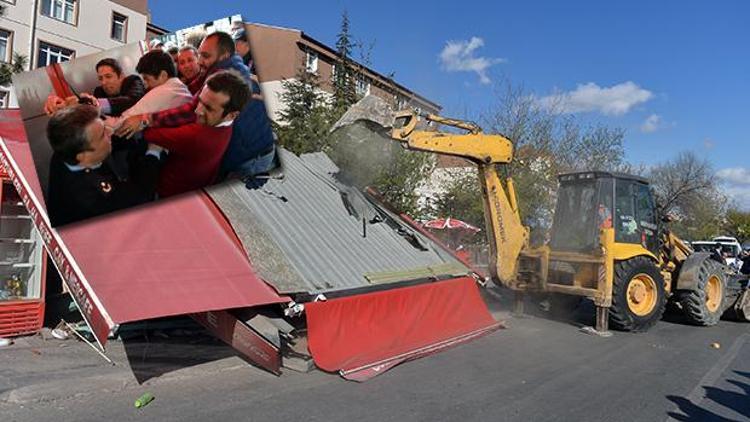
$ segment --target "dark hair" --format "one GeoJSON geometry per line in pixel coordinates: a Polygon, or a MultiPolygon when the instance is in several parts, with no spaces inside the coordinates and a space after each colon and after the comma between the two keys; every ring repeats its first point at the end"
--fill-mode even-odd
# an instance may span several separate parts
{"type": "Polygon", "coordinates": [[[80,153],[89,150],[90,147],[85,128],[100,116],[96,107],[89,105],[78,104],[67,108],[62,109],[53,114],[47,124],[47,138],[54,152],[59,155],[62,160],[69,164],[74,165],[78,164],[78,159],[75,157],[80,153]]]}
{"type": "Polygon", "coordinates": [[[167,52],[171,55],[178,54],[179,50],[178,47],[174,46],[172,47],[170,47],[167,52]]]}
{"type": "Polygon", "coordinates": [[[122,75],[122,67],[116,59],[112,58],[105,58],[97,62],[95,69],[98,71],[99,68],[103,66],[107,66],[113,69],[118,76],[122,75]]]}
{"type": "Polygon", "coordinates": [[[210,90],[217,93],[222,93],[228,96],[229,100],[223,105],[224,109],[223,116],[235,111],[241,111],[251,98],[251,93],[250,88],[245,80],[238,72],[231,70],[223,70],[215,73],[208,78],[205,83],[210,90]]]}
{"type": "Polygon", "coordinates": [[[231,35],[225,32],[218,31],[208,35],[204,40],[204,41],[210,38],[217,38],[217,44],[219,55],[228,54],[231,56],[235,53],[235,45],[231,35]]]}
{"type": "Polygon", "coordinates": [[[146,74],[158,78],[162,71],[165,71],[168,77],[176,77],[177,73],[176,67],[173,58],[167,53],[160,50],[154,50],[147,53],[141,57],[136,67],[136,71],[140,74],[146,74]]]}

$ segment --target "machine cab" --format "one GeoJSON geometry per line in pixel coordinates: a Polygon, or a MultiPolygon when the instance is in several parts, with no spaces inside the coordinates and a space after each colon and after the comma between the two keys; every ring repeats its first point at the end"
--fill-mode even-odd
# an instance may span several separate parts
{"type": "Polygon", "coordinates": [[[599,246],[600,229],[615,228],[615,243],[638,244],[656,254],[658,247],[658,229],[655,203],[652,192],[646,180],[636,176],[618,173],[604,172],[583,172],[560,175],[556,210],[552,227],[550,243],[552,250],[591,253],[599,246]]]}

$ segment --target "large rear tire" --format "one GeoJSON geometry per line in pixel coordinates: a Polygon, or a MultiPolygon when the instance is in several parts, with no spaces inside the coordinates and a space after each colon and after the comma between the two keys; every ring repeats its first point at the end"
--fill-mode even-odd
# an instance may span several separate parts
{"type": "Polygon", "coordinates": [[[612,305],[610,309],[610,324],[613,328],[624,331],[642,332],[647,330],[662,318],[666,305],[666,296],[663,277],[653,261],[645,257],[636,257],[628,260],[616,262],[613,284],[612,305]]]}
{"type": "Polygon", "coordinates": [[[688,321],[692,324],[702,326],[709,326],[716,325],[719,321],[726,307],[727,296],[726,292],[727,280],[725,275],[722,270],[721,265],[711,259],[706,259],[701,265],[698,272],[698,284],[694,290],[679,291],[678,295],[680,303],[684,311],[688,321]]]}

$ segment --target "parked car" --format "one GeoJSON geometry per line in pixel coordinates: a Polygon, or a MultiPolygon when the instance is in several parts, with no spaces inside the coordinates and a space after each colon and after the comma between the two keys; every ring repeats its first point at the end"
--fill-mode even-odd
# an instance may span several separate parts
{"type": "Polygon", "coordinates": [[[742,261],[740,257],[742,251],[742,247],[736,238],[724,236],[718,236],[709,241],[695,241],[691,242],[691,245],[695,251],[713,252],[715,251],[720,254],[728,266],[739,271],[742,265],[742,261]]]}

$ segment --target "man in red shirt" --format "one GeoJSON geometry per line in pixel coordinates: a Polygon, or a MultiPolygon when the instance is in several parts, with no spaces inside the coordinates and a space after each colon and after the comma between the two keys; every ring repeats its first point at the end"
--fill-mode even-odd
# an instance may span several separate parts
{"type": "Polygon", "coordinates": [[[157,190],[160,197],[164,198],[207,186],[215,182],[222,158],[231,138],[233,121],[251,98],[250,87],[240,75],[231,71],[219,71],[208,78],[198,97],[198,104],[195,110],[196,118],[195,122],[177,127],[169,127],[149,128],[144,131],[144,140],[169,150],[168,157],[161,171],[157,190]]]}

